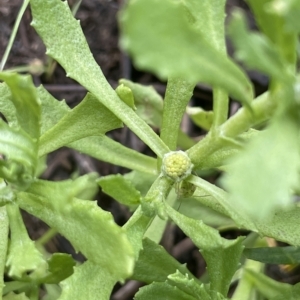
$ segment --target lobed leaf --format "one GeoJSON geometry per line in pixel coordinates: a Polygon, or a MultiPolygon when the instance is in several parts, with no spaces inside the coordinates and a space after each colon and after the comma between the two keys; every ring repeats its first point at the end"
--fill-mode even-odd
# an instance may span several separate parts
{"type": "Polygon", "coordinates": [[[136,205],[140,204],[140,200],[141,196],[140,192],[138,191],[130,181],[120,174],[115,174],[117,175],[111,175],[102,177],[97,181],[100,186],[104,192],[119,202],[125,205],[136,205]]]}
{"type": "Polygon", "coordinates": [[[21,128],[17,129],[9,127],[3,120],[0,120],[0,133],[1,131],[0,140],[0,153],[4,155],[9,160],[17,162],[28,167],[34,168],[36,164],[37,145],[33,139],[23,130],[21,128]]]}
{"type": "Polygon", "coordinates": [[[52,181],[42,180],[36,180],[30,187],[27,191],[32,194],[46,198],[48,201],[52,201],[52,197],[56,197],[56,201],[52,205],[57,205],[57,209],[63,208],[67,205],[69,205],[73,198],[76,197],[82,199],[87,199],[85,198],[81,198],[82,194],[86,194],[86,189],[89,188],[92,198],[98,190],[96,181],[94,180],[98,177],[97,173],[90,173],[79,177],[74,180],[70,179],[56,182],[52,181]]]}
{"type": "Polygon", "coordinates": [[[30,136],[35,139],[39,138],[40,134],[40,114],[41,116],[40,102],[37,96],[36,90],[31,78],[29,75],[20,75],[13,73],[0,73],[0,80],[4,80],[10,89],[11,95],[11,100],[15,107],[19,125],[30,136]]]}
{"type": "Polygon", "coordinates": [[[41,85],[37,88],[37,91],[39,98],[41,102],[41,135],[42,135],[53,127],[71,110],[66,103],[65,100],[60,101],[56,99],[41,85]]]}
{"type": "Polygon", "coordinates": [[[177,270],[175,274],[172,274],[168,276],[168,280],[170,284],[175,285],[182,291],[183,291],[187,294],[189,294],[195,298],[195,299],[208,300],[214,299],[218,300],[225,299],[225,297],[220,294],[213,291],[209,290],[209,285],[199,284],[200,283],[196,281],[192,278],[191,280],[187,275],[182,274],[177,270]]]}
{"type": "MultiPolygon", "coordinates": [[[[136,169],[148,173],[157,174],[156,159],[144,155],[126,147],[102,134],[101,135],[97,134],[98,136],[87,137],[71,143],[67,145],[69,147],[98,159],[117,165],[132,169],[136,169]]],[[[57,124],[70,110],[64,101],[58,101],[53,97],[41,86],[37,89],[42,105],[42,129],[41,127],[42,134],[49,130],[57,124]]]]}
{"type": "Polygon", "coordinates": [[[143,241],[142,248],[135,266],[134,271],[132,278],[136,280],[148,283],[157,282],[164,282],[170,274],[175,273],[178,269],[183,275],[188,274],[189,279],[195,279],[194,277],[186,267],[186,266],[181,264],[175,259],[161,246],[146,237],[143,241]]]}
{"type": "MultiPolygon", "coordinates": [[[[248,104],[252,99],[252,89],[251,84],[245,75],[232,61],[210,44],[188,19],[187,10],[182,2],[169,0],[165,1],[152,0],[146,1],[137,0],[129,2],[121,14],[120,21],[123,36],[121,40],[122,45],[133,57],[135,62],[138,67],[153,72],[162,79],[167,79],[168,77],[179,78],[185,78],[185,80],[193,82],[204,82],[210,84],[215,87],[220,87],[226,90],[236,99],[248,104]],[[145,15],[146,11],[152,11],[151,14],[145,15]]],[[[196,11],[195,14],[205,14],[206,12],[196,11]]]]}
{"type": "Polygon", "coordinates": [[[94,136],[101,135],[110,130],[118,128],[122,126],[122,123],[104,106],[91,94],[89,92],[86,97],[82,101],[82,102],[70,111],[53,127],[42,135],[40,139],[39,150],[39,156],[42,156],[59,148],[80,139],[90,136],[94,136]]]}
{"type": "Polygon", "coordinates": [[[0,110],[7,119],[9,125],[0,119],[0,152],[3,156],[0,162],[0,176],[10,183],[13,183],[15,187],[23,189],[27,188],[35,174],[37,163],[37,154],[38,148],[37,143],[40,130],[40,103],[37,96],[35,88],[29,76],[23,76],[11,73],[0,73],[0,79],[5,80],[7,85],[1,84],[0,92],[1,99],[0,106],[0,110]]]}
{"type": "Polygon", "coordinates": [[[40,0],[32,0],[30,1],[33,18],[32,24],[42,38],[47,48],[47,54],[59,62],[66,71],[68,76],[74,79],[89,90],[98,100],[112,112],[145,142],[157,155],[161,156],[169,150],[152,129],[127,105],[120,99],[111,87],[103,75],[100,68],[95,61],[90,51],[85,38],[77,20],[74,19],[67,3],[59,0],[50,0],[46,1],[40,0]]]}
{"type": "Polygon", "coordinates": [[[218,231],[206,225],[201,221],[195,220],[187,217],[179,213],[167,205],[166,210],[170,218],[182,229],[185,234],[191,238],[191,239],[200,250],[207,264],[207,269],[210,277],[211,285],[211,290],[221,293],[224,296],[226,296],[231,282],[231,279],[235,272],[239,263],[243,248],[242,242],[244,238],[240,237],[235,240],[227,240],[221,237],[218,231]]]}
{"type": "Polygon", "coordinates": [[[13,203],[6,205],[7,211],[9,217],[10,227],[11,241],[8,250],[6,265],[9,269],[8,274],[10,276],[15,276],[20,278],[25,272],[32,271],[36,270],[39,266],[47,264],[43,258],[42,255],[35,246],[35,244],[29,237],[24,224],[18,206],[13,203]]]}
{"type": "Polygon", "coordinates": [[[38,279],[39,283],[57,284],[68,277],[72,275],[74,271],[73,268],[76,264],[74,260],[71,255],[62,253],[54,253],[47,262],[48,264],[48,273],[47,275],[43,277],[38,279]]]}
{"type": "Polygon", "coordinates": [[[182,291],[175,286],[170,285],[166,282],[155,282],[151,284],[141,288],[135,296],[134,300],[154,300],[152,299],[161,300],[195,300],[196,298],[182,291]]]}
{"type": "Polygon", "coordinates": [[[67,71],[67,75],[75,79],[81,83],[91,80],[90,84],[97,85],[101,84],[103,80],[105,80],[100,68],[95,61],[84,36],[79,24],[79,21],[74,18],[68,6],[67,2],[52,0],[46,2],[41,0],[31,0],[30,3],[33,16],[33,20],[31,24],[41,36],[47,48],[47,52],[46,53],[56,59],[67,71]]]}
{"type": "Polygon", "coordinates": [[[80,299],[99,300],[99,299],[104,300],[109,299],[113,288],[119,279],[118,273],[107,273],[105,268],[102,268],[98,265],[90,261],[87,261],[82,265],[74,268],[74,274],[65,280],[61,283],[62,293],[58,300],[80,299]]]}
{"type": "Polygon", "coordinates": [[[7,85],[1,84],[1,97],[0,110],[7,119],[9,125],[0,119],[0,152],[3,156],[0,162],[0,169],[1,177],[5,178],[8,182],[13,183],[20,188],[26,188],[35,174],[35,170],[37,166],[37,141],[40,131],[40,103],[36,94],[35,88],[30,77],[9,73],[0,73],[0,79],[5,80],[7,85]]]}
{"type": "Polygon", "coordinates": [[[16,108],[12,101],[12,96],[9,88],[6,83],[0,83],[0,111],[3,115],[10,126],[15,127],[19,126],[18,125],[18,120],[17,115],[16,108]]]}
{"type": "Polygon", "coordinates": [[[55,229],[69,240],[77,251],[81,251],[92,263],[97,265],[108,274],[114,274],[116,280],[122,280],[131,275],[133,267],[133,252],[124,230],[115,224],[111,214],[100,209],[95,202],[73,198],[72,190],[69,195],[67,204],[61,202],[61,197],[58,195],[63,191],[58,188],[56,192],[52,191],[50,195],[41,194],[37,195],[30,192],[32,191],[19,193],[17,201],[21,208],[41,219],[51,227],[55,229]]]}
{"type": "Polygon", "coordinates": [[[151,186],[157,177],[157,175],[153,175],[151,174],[138,171],[134,171],[124,174],[124,178],[130,181],[139,192],[140,192],[143,197],[145,197],[151,186]]]}

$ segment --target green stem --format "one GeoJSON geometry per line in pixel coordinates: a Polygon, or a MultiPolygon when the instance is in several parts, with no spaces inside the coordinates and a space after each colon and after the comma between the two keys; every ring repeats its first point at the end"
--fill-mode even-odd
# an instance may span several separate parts
{"type": "Polygon", "coordinates": [[[43,234],[44,235],[40,237],[36,242],[36,246],[39,247],[37,246],[42,246],[44,245],[55,236],[58,232],[56,229],[51,228],[43,234]]]}
{"type": "MultiPolygon", "coordinates": [[[[156,215],[156,216],[147,229],[145,236],[154,241],[158,243],[161,239],[167,222],[167,215],[165,211],[165,201],[168,197],[170,192],[173,185],[173,181],[166,177],[160,175],[154,182],[148,192],[143,201],[142,206],[143,213],[146,215],[156,215]],[[161,218],[159,221],[157,217],[161,218]]],[[[168,199],[168,202],[173,202],[175,197],[168,199]]]]}
{"type": "Polygon", "coordinates": [[[136,260],[138,259],[139,253],[139,252],[142,248],[142,241],[145,233],[149,226],[149,225],[153,219],[153,218],[146,216],[143,212],[141,206],[139,206],[131,217],[123,227],[126,231],[128,239],[132,246],[134,251],[136,260]]]}
{"type": "Polygon", "coordinates": [[[30,65],[26,65],[24,66],[20,66],[12,68],[7,69],[6,72],[17,73],[25,72],[29,72],[30,70],[30,65]]]}
{"type": "Polygon", "coordinates": [[[247,277],[245,273],[245,269],[250,269],[258,273],[262,272],[263,268],[263,264],[259,262],[251,260],[247,260],[242,270],[242,275],[240,279],[237,287],[232,298],[234,300],[243,300],[256,299],[256,296],[255,296],[257,292],[255,286],[251,280],[247,277]]]}
{"type": "MultiPolygon", "coordinates": [[[[168,220],[163,220],[158,216],[156,216],[151,223],[151,224],[147,229],[146,233],[145,233],[144,237],[146,237],[157,243],[159,243],[165,231],[165,230],[168,220]]],[[[172,207],[173,207],[176,202],[176,198],[175,193],[174,191],[171,191],[166,199],[166,203],[172,207]]]]}
{"type": "Polygon", "coordinates": [[[252,112],[247,108],[243,107],[233,116],[225,123],[221,126],[220,131],[223,136],[230,137],[235,137],[240,134],[246,131],[252,127],[256,125],[260,124],[270,119],[274,112],[276,107],[276,103],[270,99],[270,95],[266,92],[260,96],[252,102],[252,112]]]}
{"type": "Polygon", "coordinates": [[[28,290],[30,291],[27,291],[30,300],[38,300],[39,298],[39,288],[36,286],[32,285],[31,289],[28,290]]]}
{"type": "Polygon", "coordinates": [[[221,140],[216,138],[213,134],[214,131],[210,131],[204,138],[192,147],[186,151],[190,158],[193,164],[195,169],[200,169],[204,163],[206,158],[220,148],[221,148],[222,144],[221,145],[221,140]]]}
{"type": "MultiPolygon", "coordinates": [[[[173,182],[164,176],[158,176],[152,185],[147,194],[144,201],[141,206],[139,206],[132,216],[128,221],[123,227],[127,231],[127,236],[134,250],[135,256],[137,261],[139,254],[139,252],[142,248],[142,241],[145,236],[158,244],[161,239],[167,222],[166,220],[162,220],[155,215],[155,210],[161,208],[163,204],[164,198],[168,196],[172,186],[173,182]]],[[[175,201],[170,199],[167,201],[175,201]]]]}
{"type": "MultiPolygon", "coordinates": [[[[146,237],[150,239],[156,243],[159,243],[163,235],[165,228],[167,224],[167,220],[163,220],[157,216],[153,217],[147,216],[143,210],[146,206],[143,204],[137,208],[137,209],[128,221],[123,227],[127,231],[127,236],[134,250],[135,256],[137,260],[138,258],[139,252],[142,248],[142,240],[146,237]]],[[[149,200],[155,202],[160,201],[163,206],[163,201],[160,196],[167,197],[169,193],[172,186],[172,182],[166,177],[159,176],[152,185],[147,194],[145,198],[148,198],[149,200]]],[[[174,194],[169,196],[167,201],[170,205],[174,205],[174,194]]]]}
{"type": "Polygon", "coordinates": [[[9,222],[7,213],[6,208],[6,206],[2,206],[1,208],[0,206],[0,221],[1,219],[0,228],[0,293],[2,296],[2,290],[5,285],[3,280],[6,260],[8,241],[8,234],[9,222]]]}
{"type": "Polygon", "coordinates": [[[177,78],[170,78],[168,81],[167,88],[164,100],[163,112],[163,116],[160,136],[163,142],[172,150],[176,150],[177,145],[178,133],[182,119],[184,113],[187,105],[192,96],[195,85],[184,80],[177,78]]]}
{"type": "Polygon", "coordinates": [[[147,194],[145,198],[146,199],[151,199],[156,198],[157,194],[158,194],[165,199],[167,198],[172,187],[174,182],[172,180],[165,176],[159,175],[152,185],[147,194]]]}
{"type": "Polygon", "coordinates": [[[5,50],[4,54],[0,63],[0,71],[2,71],[4,67],[10,52],[14,41],[16,36],[19,25],[23,15],[29,3],[29,0],[24,0],[24,1],[20,9],[15,23],[7,46],[5,50]]]}
{"type": "Polygon", "coordinates": [[[29,237],[25,226],[18,206],[14,203],[13,203],[6,206],[7,210],[7,214],[8,214],[10,222],[10,231],[11,239],[18,241],[21,244],[23,244],[24,239],[29,239],[29,237]]]}
{"type": "Polygon", "coordinates": [[[145,233],[143,238],[147,238],[158,244],[161,240],[166,227],[168,221],[166,220],[162,220],[159,216],[155,216],[150,225],[147,229],[145,233]]]}
{"type": "Polygon", "coordinates": [[[28,281],[21,281],[15,280],[17,281],[7,281],[3,290],[3,295],[5,295],[11,292],[17,291],[19,293],[24,292],[28,290],[28,286],[30,286],[30,282],[29,284],[28,281]]]}
{"type": "Polygon", "coordinates": [[[224,137],[228,137],[233,138],[244,132],[248,130],[252,127],[256,125],[260,124],[268,120],[273,114],[276,107],[276,103],[271,100],[268,93],[264,93],[252,102],[252,112],[247,108],[243,107],[234,115],[229,119],[215,131],[211,131],[206,137],[188,150],[187,152],[192,162],[196,168],[200,168],[204,164],[204,160],[210,155],[217,150],[223,147],[225,142],[224,137]]]}
{"type": "Polygon", "coordinates": [[[78,0],[73,4],[72,9],[72,15],[75,16],[82,2],[82,0],[78,0]]]}
{"type": "Polygon", "coordinates": [[[212,123],[213,128],[216,128],[223,124],[226,121],[228,117],[228,113],[229,101],[228,94],[223,90],[219,88],[214,88],[213,91],[213,113],[214,111],[213,125],[212,123]]]}

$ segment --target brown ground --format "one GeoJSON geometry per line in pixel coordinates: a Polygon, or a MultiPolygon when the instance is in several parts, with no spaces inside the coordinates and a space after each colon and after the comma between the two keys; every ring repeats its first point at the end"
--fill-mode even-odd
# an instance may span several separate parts
{"type": "MultiPolygon", "coordinates": [[[[118,28],[116,20],[117,13],[122,1],[118,0],[83,0],[76,17],[81,20],[81,25],[86,36],[88,43],[95,58],[110,83],[115,87],[119,78],[128,78],[137,82],[148,84],[154,84],[159,92],[164,93],[165,84],[160,82],[152,75],[138,71],[133,67],[129,58],[118,48],[118,28]]],[[[63,69],[59,66],[51,64],[45,55],[45,47],[30,24],[31,18],[30,10],[28,8],[23,17],[16,39],[5,68],[10,68],[30,64],[35,60],[45,65],[46,70],[44,74],[33,75],[34,81],[37,85],[41,83],[58,99],[65,99],[72,108],[84,97],[86,91],[74,81],[66,77],[63,69]]],[[[49,155],[48,162],[48,169],[43,175],[43,179],[54,180],[68,179],[72,173],[77,170],[82,174],[96,170],[101,175],[113,174],[126,171],[116,166],[94,160],[69,149],[62,149],[49,155]]],[[[186,262],[193,273],[197,276],[203,275],[205,268],[205,264],[199,252],[189,239],[176,227],[169,225],[163,243],[168,250],[182,263],[186,262]]],[[[22,1],[18,0],[0,0],[0,56],[1,58],[7,44],[12,28],[22,1]]],[[[128,215],[124,208],[104,194],[99,191],[97,198],[99,205],[103,208],[112,212],[117,223],[121,225],[125,223],[128,215]]],[[[131,133],[125,129],[113,131],[112,136],[124,144],[141,152],[149,153],[149,149],[144,145],[131,133]]],[[[130,282],[123,287],[117,286],[111,299],[120,300],[131,299],[140,285],[136,282],[130,282]]],[[[42,235],[47,227],[40,221],[24,213],[25,219],[30,235],[35,239],[42,235]]],[[[193,103],[206,108],[211,107],[211,92],[199,86],[194,92],[193,103]]],[[[47,249],[52,252],[57,251],[75,253],[70,245],[62,236],[57,236],[47,245],[47,249]]],[[[270,267],[272,276],[286,282],[299,282],[299,276],[291,277],[279,271],[278,267],[270,267]]],[[[267,79],[256,73],[251,73],[258,93],[262,92],[266,89],[267,79]]],[[[227,2],[229,12],[232,6],[243,5],[243,1],[235,0],[227,2]]],[[[189,124],[188,128],[192,136],[198,134],[193,126],[189,124]]],[[[237,236],[237,232],[227,232],[229,238],[237,236]]],[[[68,1],[72,5],[74,1],[68,1]]],[[[83,259],[79,255],[77,259],[83,259]]]]}

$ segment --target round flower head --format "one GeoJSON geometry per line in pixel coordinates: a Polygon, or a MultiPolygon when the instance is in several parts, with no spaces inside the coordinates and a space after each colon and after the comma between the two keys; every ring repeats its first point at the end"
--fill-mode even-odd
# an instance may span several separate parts
{"type": "Polygon", "coordinates": [[[164,155],[162,162],[162,171],[165,176],[167,176],[172,179],[176,182],[178,182],[182,180],[190,175],[193,167],[193,165],[190,160],[190,159],[186,153],[182,151],[172,151],[164,155]]]}

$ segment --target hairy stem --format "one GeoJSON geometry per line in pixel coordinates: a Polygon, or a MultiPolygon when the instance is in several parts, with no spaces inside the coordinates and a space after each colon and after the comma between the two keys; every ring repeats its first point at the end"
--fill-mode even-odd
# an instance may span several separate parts
{"type": "Polygon", "coordinates": [[[11,34],[9,40],[8,44],[5,50],[4,54],[0,63],[0,71],[2,71],[8,58],[9,54],[16,36],[17,32],[19,26],[23,15],[29,3],[29,0],[24,0],[19,12],[15,23],[11,34]]]}
{"type": "Polygon", "coordinates": [[[1,276],[0,283],[0,292],[2,295],[2,290],[4,286],[4,280],[3,282],[4,277],[3,274],[5,269],[5,265],[7,253],[8,239],[9,225],[8,214],[7,216],[6,206],[2,206],[1,208],[0,206],[0,217],[1,221],[0,228],[0,272],[1,276]]]}
{"type": "Polygon", "coordinates": [[[252,127],[263,122],[267,121],[272,115],[276,107],[276,103],[271,100],[268,93],[264,93],[252,102],[252,112],[247,108],[243,107],[234,115],[215,131],[211,131],[206,137],[191,148],[187,152],[192,162],[196,168],[201,168],[205,159],[214,152],[224,146],[224,137],[227,138],[228,137],[233,138],[244,132],[248,130],[252,127]]]}
{"type": "Polygon", "coordinates": [[[163,116],[160,136],[163,142],[172,150],[176,150],[177,144],[178,133],[183,115],[185,111],[187,104],[192,96],[195,85],[184,80],[177,78],[170,78],[168,81],[166,93],[164,101],[163,116]]]}
{"type": "Polygon", "coordinates": [[[213,128],[216,128],[221,125],[226,121],[228,117],[228,113],[229,101],[228,94],[223,90],[219,88],[215,88],[214,90],[213,88],[213,109],[214,115],[213,124],[213,128]]]}

